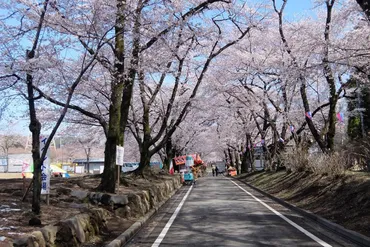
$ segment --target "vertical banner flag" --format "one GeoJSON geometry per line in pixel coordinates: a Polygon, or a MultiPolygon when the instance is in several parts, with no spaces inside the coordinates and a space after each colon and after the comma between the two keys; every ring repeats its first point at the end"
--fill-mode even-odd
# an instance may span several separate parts
{"type": "MultiPolygon", "coordinates": [[[[41,167],[41,194],[50,194],[50,176],[51,178],[50,169],[50,159],[49,150],[47,150],[46,156],[42,162],[41,167]]],[[[40,135],[40,152],[42,153],[45,148],[45,145],[47,141],[47,137],[41,137],[40,135]]]]}
{"type": "Polygon", "coordinates": [[[336,115],[338,120],[340,123],[344,123],[344,114],[343,113],[339,113],[339,111],[336,115]]]}
{"type": "Polygon", "coordinates": [[[24,162],[23,161],[22,168],[22,178],[26,176],[25,173],[26,171],[27,173],[27,171],[30,166],[28,163],[24,162]]]}
{"type": "Polygon", "coordinates": [[[309,111],[307,112],[306,112],[305,116],[310,119],[312,119],[312,115],[310,111],[309,111]]]}
{"type": "Polygon", "coordinates": [[[172,159],[170,162],[169,172],[172,176],[174,173],[174,169],[172,159]]]}
{"type": "Polygon", "coordinates": [[[123,166],[124,160],[124,147],[118,146],[116,146],[116,165],[121,166],[123,166]]]}

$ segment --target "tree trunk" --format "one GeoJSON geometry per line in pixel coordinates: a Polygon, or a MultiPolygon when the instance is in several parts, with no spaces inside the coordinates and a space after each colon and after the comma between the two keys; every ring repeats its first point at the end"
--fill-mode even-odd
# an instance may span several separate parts
{"type": "Polygon", "coordinates": [[[121,90],[122,84],[116,83],[112,85],[111,100],[111,104],[109,109],[109,113],[110,117],[109,122],[107,139],[105,145],[105,151],[104,170],[102,175],[101,182],[97,189],[103,191],[111,193],[115,193],[116,179],[117,179],[116,170],[116,146],[120,144],[120,116],[121,94],[121,90]]]}
{"type": "Polygon", "coordinates": [[[228,148],[228,153],[230,164],[230,166],[234,167],[233,157],[232,156],[232,152],[230,148],[228,148]]]}
{"type": "Polygon", "coordinates": [[[151,138],[150,115],[150,106],[146,98],[145,97],[145,79],[144,72],[140,70],[139,77],[139,86],[141,93],[141,97],[143,109],[142,120],[143,137],[142,142],[140,145],[140,163],[138,168],[135,172],[136,175],[143,175],[143,171],[148,167],[150,166],[150,161],[151,157],[154,153],[153,154],[150,150],[151,145],[151,138]]]}
{"type": "Polygon", "coordinates": [[[237,175],[241,174],[240,173],[240,166],[239,168],[240,164],[240,156],[238,150],[234,150],[235,162],[235,166],[237,171],[237,175]]]}
{"type": "MultiPolygon", "coordinates": [[[[322,151],[325,153],[327,152],[327,151],[325,143],[321,137],[314,124],[311,118],[307,116],[305,118],[310,130],[312,135],[322,151]]],[[[306,85],[304,78],[301,78],[301,83],[300,92],[304,108],[306,113],[310,111],[309,103],[307,98],[306,85]]]]}
{"type": "MultiPolygon", "coordinates": [[[[132,55],[130,63],[130,67],[126,76],[124,80],[124,85],[122,89],[121,113],[120,126],[122,135],[120,141],[121,145],[124,145],[124,133],[126,129],[133,91],[134,83],[136,76],[138,68],[139,63],[140,41],[140,24],[142,7],[142,1],[139,1],[137,9],[135,11],[136,17],[135,15],[135,20],[133,34],[133,44],[132,55]]],[[[124,56],[124,53],[121,55],[124,56]]]]}
{"type": "Polygon", "coordinates": [[[151,152],[150,154],[149,147],[145,144],[143,144],[140,149],[140,161],[139,168],[135,170],[135,174],[138,176],[144,176],[144,172],[146,168],[147,170],[150,166],[151,152]]]}
{"type": "Polygon", "coordinates": [[[29,105],[30,123],[29,128],[32,134],[32,156],[34,165],[33,178],[33,189],[32,206],[32,210],[36,215],[40,214],[40,210],[41,208],[40,204],[41,200],[41,169],[42,161],[41,163],[40,142],[40,137],[41,125],[37,118],[36,113],[34,96],[33,83],[33,77],[31,74],[27,74],[26,79],[27,77],[28,101],[29,105]]]}
{"type": "Polygon", "coordinates": [[[338,96],[336,91],[336,87],[333,72],[330,66],[329,59],[329,51],[330,35],[330,31],[332,15],[332,10],[334,2],[327,2],[327,13],[325,30],[324,34],[326,45],[324,51],[323,66],[324,64],[324,74],[329,87],[330,98],[329,99],[329,114],[328,118],[329,124],[327,135],[327,151],[331,152],[334,151],[334,141],[336,130],[336,108],[338,96]]]}
{"type": "MultiPolygon", "coordinates": [[[[117,85],[115,90],[119,90],[122,92],[119,94],[117,93],[116,97],[120,97],[120,100],[116,99],[117,106],[113,107],[120,113],[118,113],[120,117],[119,119],[120,131],[118,143],[122,146],[124,146],[124,134],[126,126],[127,120],[128,111],[129,105],[125,111],[121,110],[124,104],[123,101],[127,100],[127,95],[124,95],[124,90],[127,86],[123,83],[126,83],[125,76],[125,41],[124,37],[125,25],[125,20],[126,0],[117,0],[117,9],[115,29],[115,59],[116,57],[115,66],[115,70],[114,79],[117,83],[122,84],[119,86],[117,85]],[[124,121],[124,116],[127,118],[124,121]]],[[[131,94],[128,100],[128,105],[131,101],[131,94]]]]}
{"type": "Polygon", "coordinates": [[[126,0],[117,0],[116,4],[117,8],[115,28],[115,57],[114,72],[111,85],[111,91],[109,113],[109,124],[107,134],[107,139],[105,145],[105,152],[104,169],[100,184],[97,189],[103,191],[114,193],[115,189],[117,176],[116,175],[116,145],[123,145],[123,132],[121,132],[122,125],[121,124],[121,113],[122,95],[124,76],[124,61],[125,51],[124,34],[125,14],[126,0]]]}
{"type": "Polygon", "coordinates": [[[90,173],[90,147],[88,150],[87,161],[87,165],[88,173],[90,173]]]}
{"type": "MultiPolygon", "coordinates": [[[[29,106],[30,122],[29,128],[32,134],[32,154],[34,166],[33,179],[33,189],[32,206],[32,210],[35,214],[39,215],[41,211],[41,205],[40,207],[41,197],[41,167],[42,165],[40,147],[40,140],[41,124],[37,118],[35,104],[35,98],[33,84],[33,78],[32,71],[27,71],[26,77],[28,102],[29,106]]],[[[35,51],[39,43],[39,39],[45,16],[49,1],[50,0],[45,0],[43,4],[43,8],[41,12],[40,18],[32,48],[31,50],[27,50],[26,59],[28,61],[33,59],[35,55],[35,51]]]]}
{"type": "Polygon", "coordinates": [[[229,165],[230,164],[228,156],[227,150],[224,149],[224,151],[225,163],[229,165]]]}
{"type": "Polygon", "coordinates": [[[252,172],[255,171],[254,160],[254,151],[253,147],[252,138],[250,133],[247,133],[246,136],[246,147],[247,145],[246,154],[247,170],[248,172],[248,166],[250,167],[250,171],[252,172]]]}
{"type": "Polygon", "coordinates": [[[329,122],[329,126],[327,136],[327,150],[330,152],[334,151],[334,149],[335,143],[334,143],[336,131],[336,105],[337,103],[336,96],[332,96],[329,101],[330,101],[329,112],[329,116],[328,120],[329,122]]]}
{"type": "Polygon", "coordinates": [[[164,164],[163,165],[165,170],[168,171],[170,167],[170,164],[173,158],[174,158],[174,154],[173,150],[172,141],[170,137],[167,141],[165,148],[165,151],[166,155],[164,160],[164,164]]]}
{"type": "Polygon", "coordinates": [[[143,175],[143,171],[148,167],[150,166],[150,161],[152,154],[150,150],[151,133],[150,122],[150,115],[148,105],[144,104],[143,115],[143,131],[144,129],[143,137],[143,141],[141,145],[140,152],[140,161],[139,168],[135,170],[136,175],[143,175]]]}
{"type": "Polygon", "coordinates": [[[248,157],[247,159],[250,166],[251,173],[252,172],[256,170],[255,168],[255,164],[254,163],[255,159],[253,145],[252,140],[250,134],[247,139],[247,146],[248,144],[250,148],[247,151],[247,157],[248,157]]]}
{"type": "Polygon", "coordinates": [[[248,153],[247,155],[248,149],[248,145],[247,143],[246,147],[242,147],[243,152],[242,150],[241,166],[241,171],[242,175],[243,173],[247,173],[248,171],[248,153]]]}

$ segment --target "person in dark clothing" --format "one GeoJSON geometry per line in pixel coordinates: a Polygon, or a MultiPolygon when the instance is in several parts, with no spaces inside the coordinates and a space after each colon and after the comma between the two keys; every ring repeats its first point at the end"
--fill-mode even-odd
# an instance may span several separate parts
{"type": "Polygon", "coordinates": [[[217,166],[216,165],[215,170],[216,176],[218,176],[218,174],[219,170],[217,166]]]}

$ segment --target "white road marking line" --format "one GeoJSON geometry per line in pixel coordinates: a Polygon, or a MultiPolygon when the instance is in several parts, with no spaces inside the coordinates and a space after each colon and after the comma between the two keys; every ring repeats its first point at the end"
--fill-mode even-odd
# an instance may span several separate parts
{"type": "Polygon", "coordinates": [[[191,186],[186,194],[180,203],[171,217],[153,244],[152,247],[158,247],[161,243],[166,235],[171,226],[178,214],[186,200],[191,191],[193,187],[193,185],[191,185],[191,186]]]}
{"type": "Polygon", "coordinates": [[[259,199],[233,181],[231,180],[229,180],[242,190],[257,201],[263,205],[277,215],[283,219],[291,225],[306,235],[321,245],[327,247],[331,247],[331,245],[322,240],[306,230],[289,219],[259,199]]]}

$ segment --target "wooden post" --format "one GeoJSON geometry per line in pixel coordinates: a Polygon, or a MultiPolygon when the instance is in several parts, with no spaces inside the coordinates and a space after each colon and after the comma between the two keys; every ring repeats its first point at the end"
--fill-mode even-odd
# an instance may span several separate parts
{"type": "Polygon", "coordinates": [[[118,165],[117,168],[118,166],[118,173],[117,171],[118,176],[117,183],[118,181],[117,191],[119,191],[120,181],[120,174],[121,166],[118,165]]]}

